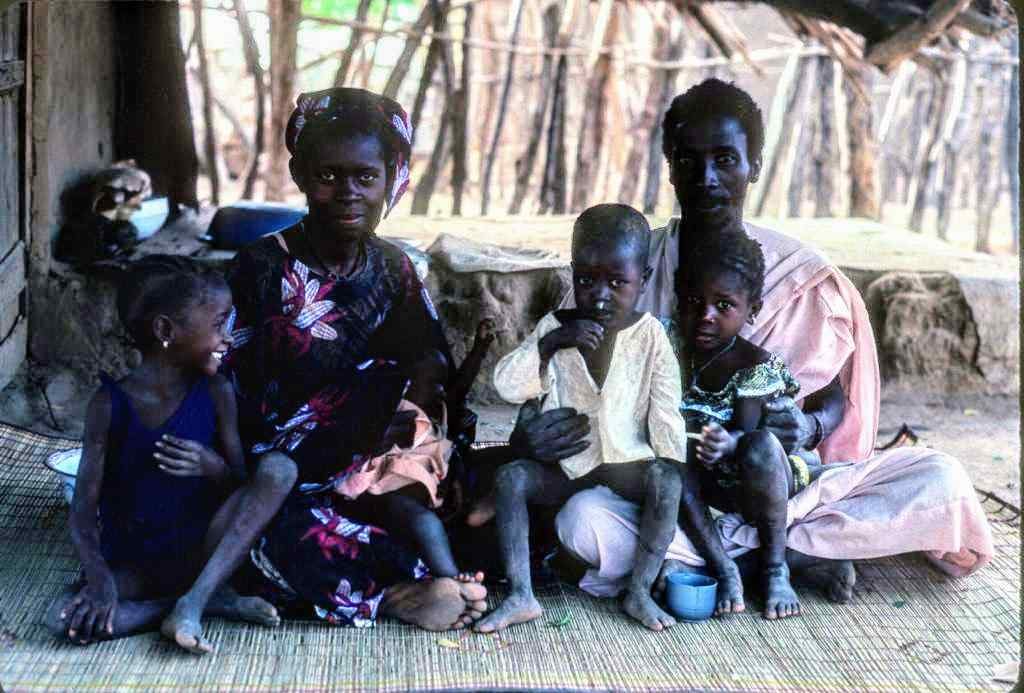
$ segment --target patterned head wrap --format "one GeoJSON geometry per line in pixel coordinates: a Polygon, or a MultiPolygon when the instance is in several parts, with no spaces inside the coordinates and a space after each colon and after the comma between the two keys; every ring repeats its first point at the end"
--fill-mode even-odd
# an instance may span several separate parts
{"type": "Polygon", "coordinates": [[[296,154],[303,130],[312,123],[321,124],[344,120],[352,120],[356,122],[372,122],[376,119],[376,125],[389,129],[396,134],[394,141],[398,145],[392,148],[391,168],[388,172],[391,183],[385,215],[391,211],[409,185],[409,162],[411,153],[412,127],[407,114],[399,104],[391,99],[363,89],[338,87],[299,95],[285,131],[285,144],[292,156],[296,154]]]}

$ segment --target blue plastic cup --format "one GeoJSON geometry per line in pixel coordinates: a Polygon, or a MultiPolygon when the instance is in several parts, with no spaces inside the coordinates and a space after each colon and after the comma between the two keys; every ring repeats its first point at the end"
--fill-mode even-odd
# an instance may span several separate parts
{"type": "Polygon", "coordinates": [[[694,622],[706,620],[714,614],[717,598],[717,580],[708,576],[694,573],[682,572],[676,572],[667,576],[667,604],[670,611],[677,617],[685,621],[694,622]]]}

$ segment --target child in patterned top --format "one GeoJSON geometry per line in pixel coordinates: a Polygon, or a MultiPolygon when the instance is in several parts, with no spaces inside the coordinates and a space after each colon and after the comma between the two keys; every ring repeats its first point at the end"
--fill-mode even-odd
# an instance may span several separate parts
{"type": "Polygon", "coordinates": [[[780,618],[799,614],[799,602],[789,582],[789,570],[785,558],[787,500],[807,486],[821,470],[820,458],[813,451],[801,450],[788,455],[773,434],[759,428],[764,404],[779,396],[795,396],[800,387],[781,359],[738,335],[745,323],[752,323],[761,306],[761,293],[764,282],[764,258],[759,244],[738,225],[710,236],[699,244],[676,276],[676,290],[679,296],[680,360],[685,380],[681,408],[690,431],[702,431],[692,448],[700,470],[702,493],[711,506],[729,512],[738,511],[758,528],[762,544],[767,618],[780,618]],[[777,475],[768,498],[748,492],[748,482],[782,468],[786,473],[777,475]]]}

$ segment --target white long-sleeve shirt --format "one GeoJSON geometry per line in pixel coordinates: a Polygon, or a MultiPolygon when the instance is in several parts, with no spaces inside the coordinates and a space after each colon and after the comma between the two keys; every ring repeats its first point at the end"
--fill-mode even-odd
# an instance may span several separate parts
{"type": "Polygon", "coordinates": [[[554,354],[542,372],[538,344],[541,338],[561,325],[553,313],[548,313],[521,345],[501,359],[494,369],[494,385],[501,397],[512,403],[520,403],[546,394],[541,411],[570,406],[589,417],[591,426],[587,439],[591,444],[585,451],[559,462],[569,478],[579,478],[602,464],[614,464],[660,457],[686,462],[685,423],[680,413],[681,387],[679,366],[663,326],[647,312],[633,325],[618,333],[604,386],[598,389],[578,348],[561,349],[554,354]]]}

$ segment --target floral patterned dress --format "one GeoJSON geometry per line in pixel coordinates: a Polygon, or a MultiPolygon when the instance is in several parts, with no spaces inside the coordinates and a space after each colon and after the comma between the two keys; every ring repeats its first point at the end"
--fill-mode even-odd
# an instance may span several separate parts
{"type": "Polygon", "coordinates": [[[228,275],[237,312],[232,349],[224,363],[238,393],[240,429],[244,446],[253,456],[275,450],[288,455],[298,466],[298,484],[250,553],[253,563],[267,583],[264,594],[291,615],[313,614],[334,624],[362,627],[372,625],[387,586],[425,577],[428,572],[409,543],[374,526],[353,521],[345,516],[346,500],[324,489],[326,480],[358,465],[378,444],[397,407],[405,384],[401,366],[413,362],[428,347],[448,352],[434,309],[408,258],[399,249],[373,236],[365,244],[365,259],[353,275],[335,281],[319,274],[288,253],[284,239],[274,234],[240,251],[228,275]]]}

